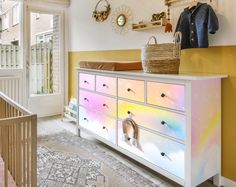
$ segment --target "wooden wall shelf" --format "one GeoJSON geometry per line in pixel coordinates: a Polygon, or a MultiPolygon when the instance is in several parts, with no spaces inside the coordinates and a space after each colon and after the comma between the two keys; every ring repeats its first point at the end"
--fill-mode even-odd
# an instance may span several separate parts
{"type": "Polygon", "coordinates": [[[152,29],[162,27],[166,25],[167,21],[165,18],[161,18],[163,19],[157,21],[151,22],[145,22],[138,24],[132,24],[132,30],[135,31],[139,31],[152,29]]]}

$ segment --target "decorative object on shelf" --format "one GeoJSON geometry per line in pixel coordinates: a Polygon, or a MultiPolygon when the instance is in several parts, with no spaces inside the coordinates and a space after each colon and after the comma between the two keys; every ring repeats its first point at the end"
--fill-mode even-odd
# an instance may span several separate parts
{"type": "Polygon", "coordinates": [[[95,7],[95,10],[93,12],[93,16],[97,22],[101,22],[105,21],[108,17],[110,13],[111,9],[111,7],[108,1],[106,0],[99,0],[95,7]],[[104,1],[106,3],[105,10],[98,10],[99,6],[99,4],[103,2],[104,1]]]}
{"type": "MultiPolygon", "coordinates": [[[[151,22],[153,22],[161,20],[162,18],[166,18],[166,13],[164,12],[160,12],[162,13],[153,14],[152,17],[151,22]]],[[[156,23],[152,24],[155,25],[156,25],[156,23]]]]}
{"type": "Polygon", "coordinates": [[[133,18],[131,9],[125,5],[123,5],[115,9],[114,13],[112,15],[111,21],[112,27],[115,32],[119,34],[124,34],[128,32],[131,28],[131,23],[133,18]]]}
{"type": "Polygon", "coordinates": [[[146,22],[141,21],[137,24],[132,24],[132,30],[135,31],[139,31],[151,29],[165,26],[167,22],[166,18],[161,18],[161,19],[156,21],[146,22]]]}
{"type": "Polygon", "coordinates": [[[143,68],[144,72],[151,73],[172,74],[178,74],[179,70],[180,61],[181,49],[181,45],[182,35],[180,32],[176,32],[174,38],[175,42],[173,43],[157,44],[157,40],[156,37],[152,36],[148,41],[147,45],[145,45],[142,49],[142,53],[141,55],[143,68]],[[150,44],[151,39],[154,39],[155,43],[156,44],[150,44]]]}

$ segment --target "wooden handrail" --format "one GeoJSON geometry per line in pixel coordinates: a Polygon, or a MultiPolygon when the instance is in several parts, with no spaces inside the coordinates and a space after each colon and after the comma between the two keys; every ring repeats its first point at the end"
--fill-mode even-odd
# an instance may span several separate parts
{"type": "Polygon", "coordinates": [[[28,110],[24,108],[24,107],[20,105],[10,98],[1,92],[0,93],[0,98],[2,98],[4,100],[16,109],[21,112],[25,115],[33,115],[33,113],[32,113],[28,110]]]}

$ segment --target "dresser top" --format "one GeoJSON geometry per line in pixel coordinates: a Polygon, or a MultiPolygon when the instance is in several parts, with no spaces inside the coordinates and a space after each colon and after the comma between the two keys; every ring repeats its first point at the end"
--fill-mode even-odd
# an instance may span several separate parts
{"type": "Polygon", "coordinates": [[[217,79],[221,79],[229,77],[227,76],[229,75],[217,74],[209,74],[193,73],[189,74],[191,73],[172,74],[158,74],[146,73],[142,71],[111,71],[101,70],[91,69],[81,68],[77,68],[78,71],[94,73],[100,74],[106,76],[104,75],[123,76],[144,77],[157,78],[167,79],[184,80],[194,81],[195,80],[202,80],[217,79]]]}

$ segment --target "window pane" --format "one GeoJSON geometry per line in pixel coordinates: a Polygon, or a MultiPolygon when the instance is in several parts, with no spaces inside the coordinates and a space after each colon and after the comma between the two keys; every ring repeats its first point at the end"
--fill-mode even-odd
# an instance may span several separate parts
{"type": "Polygon", "coordinates": [[[20,59],[20,52],[21,48],[20,35],[21,28],[20,27],[20,2],[12,0],[6,0],[4,1],[0,1],[0,12],[2,12],[2,19],[0,25],[2,31],[0,37],[0,68],[3,69],[11,69],[22,68],[22,65],[20,59]]]}
{"type": "Polygon", "coordinates": [[[32,13],[31,14],[31,43],[30,54],[31,52],[30,59],[30,94],[31,96],[47,94],[53,94],[60,93],[60,33],[60,16],[57,15],[47,14],[32,13]],[[36,17],[41,19],[35,19],[36,17]]]}

